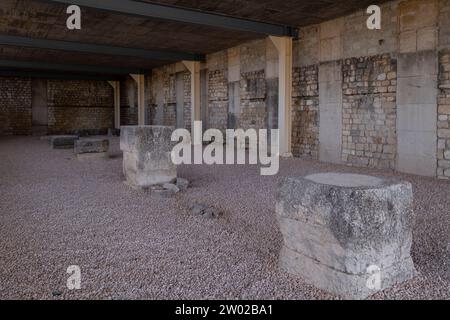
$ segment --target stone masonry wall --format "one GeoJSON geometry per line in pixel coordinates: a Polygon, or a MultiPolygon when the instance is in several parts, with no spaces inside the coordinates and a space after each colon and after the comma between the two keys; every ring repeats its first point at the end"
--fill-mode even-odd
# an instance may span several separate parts
{"type": "Polygon", "coordinates": [[[438,7],[439,14],[438,18],[439,22],[439,34],[438,39],[439,47],[441,48],[450,47],[450,0],[440,0],[439,3],[439,9],[438,7]]]}
{"type": "Polygon", "coordinates": [[[102,129],[106,130],[113,126],[114,116],[113,88],[105,81],[72,81],[50,80],[48,82],[48,133],[66,133],[78,129],[102,129]]]}
{"type": "Polygon", "coordinates": [[[190,72],[186,71],[183,75],[184,85],[184,120],[185,128],[189,130],[191,130],[191,82],[191,77],[190,72]]]}
{"type": "Polygon", "coordinates": [[[176,90],[177,76],[177,72],[182,72],[183,79],[184,113],[184,127],[189,130],[191,125],[190,94],[191,89],[190,80],[190,74],[187,70],[186,72],[180,63],[176,68],[175,65],[166,66],[153,70],[152,75],[147,77],[150,79],[146,87],[149,96],[148,100],[149,118],[148,124],[158,125],[175,126],[177,125],[177,94],[176,90]]]}
{"type": "Polygon", "coordinates": [[[120,113],[121,121],[121,125],[136,125],[138,122],[138,110],[137,106],[138,100],[137,84],[131,77],[127,77],[125,81],[121,81],[120,85],[121,89],[120,88],[121,94],[121,108],[120,113]]]}
{"type": "Polygon", "coordinates": [[[293,130],[292,135],[292,148],[294,156],[309,159],[318,159],[319,135],[319,98],[318,65],[306,66],[308,67],[294,68],[293,75],[293,81],[292,126],[293,130]]]}
{"type": "Polygon", "coordinates": [[[439,47],[441,50],[439,54],[439,81],[438,112],[438,144],[437,157],[438,161],[437,172],[438,178],[450,180],[450,0],[441,0],[439,3],[439,47]]]}
{"type": "Polygon", "coordinates": [[[347,59],[343,65],[343,102],[342,161],[350,165],[390,169],[395,169],[396,151],[396,116],[397,62],[387,54],[379,56],[347,59]]]}
{"type": "Polygon", "coordinates": [[[241,113],[238,119],[238,128],[241,128],[245,130],[252,128],[258,130],[267,128],[267,110],[265,101],[266,95],[266,84],[265,73],[264,69],[259,71],[254,71],[243,73],[241,73],[240,88],[240,93],[241,113]]]}
{"type": "Polygon", "coordinates": [[[21,78],[8,78],[0,77],[0,135],[27,135],[31,134],[32,126],[32,96],[31,79],[21,78]]]}
{"type": "MultiPolygon", "coordinates": [[[[382,4],[382,30],[368,30],[366,26],[367,14],[363,8],[346,16],[300,29],[300,38],[293,43],[293,135],[293,152],[295,156],[351,165],[399,170],[403,172],[437,176],[448,179],[450,175],[450,0],[397,0],[382,4]]],[[[275,124],[276,81],[278,76],[277,53],[268,39],[258,39],[209,55],[202,65],[206,78],[207,111],[202,113],[211,128],[226,129],[232,117],[232,127],[262,129],[275,124]]],[[[75,91],[55,81],[49,91],[49,118],[49,125],[56,131],[73,127],[110,126],[113,118],[112,89],[106,84],[94,84],[90,82],[70,82],[79,88],[75,91]],[[80,93],[82,103],[74,102],[80,93]],[[68,93],[65,102],[61,92],[68,93]]],[[[176,75],[184,71],[184,120],[186,129],[190,127],[190,75],[180,62],[154,69],[146,81],[146,102],[150,107],[148,118],[150,123],[175,125],[176,121],[176,75]]],[[[29,134],[31,129],[30,85],[29,80],[1,78],[0,83],[0,117],[0,134],[29,134]]],[[[121,89],[122,104],[121,115],[122,124],[137,124],[137,88],[133,80],[128,76],[121,89]]]]}
{"type": "Polygon", "coordinates": [[[438,155],[437,153],[438,161],[438,177],[442,179],[450,179],[450,51],[443,51],[440,56],[439,63],[440,63],[439,82],[438,111],[438,155]]]}
{"type": "Polygon", "coordinates": [[[221,130],[227,130],[228,97],[228,82],[225,70],[217,70],[208,72],[208,95],[209,99],[208,108],[208,127],[221,130]]]}
{"type": "Polygon", "coordinates": [[[164,87],[163,87],[165,99],[163,100],[165,101],[163,109],[163,121],[164,125],[171,126],[176,126],[176,74],[171,74],[164,77],[164,87]]]}

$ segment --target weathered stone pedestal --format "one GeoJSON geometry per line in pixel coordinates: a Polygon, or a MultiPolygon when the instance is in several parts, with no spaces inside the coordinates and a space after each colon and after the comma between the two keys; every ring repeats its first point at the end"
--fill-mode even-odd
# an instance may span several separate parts
{"type": "Polygon", "coordinates": [[[84,138],[76,141],[75,144],[74,151],[77,156],[79,160],[102,158],[107,158],[109,149],[109,140],[101,138],[84,138]]]}
{"type": "Polygon", "coordinates": [[[363,299],[379,291],[410,279],[416,273],[410,254],[414,221],[412,186],[408,183],[360,175],[326,173],[307,176],[303,178],[286,178],[280,186],[277,198],[277,215],[284,241],[280,259],[281,267],[292,274],[300,276],[309,283],[324,290],[347,299],[363,299]]]}
{"type": "Polygon", "coordinates": [[[108,129],[108,135],[109,137],[113,137],[115,136],[120,137],[120,129],[119,129],[112,128],[108,129]]]}
{"type": "Polygon", "coordinates": [[[53,149],[70,149],[74,148],[75,141],[76,141],[80,138],[76,135],[61,135],[57,136],[51,136],[49,139],[50,145],[51,145],[53,149]]]}
{"type": "Polygon", "coordinates": [[[142,189],[146,189],[155,185],[161,185],[174,182],[177,177],[177,169],[171,160],[171,152],[174,145],[171,141],[171,137],[174,127],[154,126],[122,126],[121,130],[120,147],[123,152],[123,170],[128,184],[135,188],[142,189]]]}

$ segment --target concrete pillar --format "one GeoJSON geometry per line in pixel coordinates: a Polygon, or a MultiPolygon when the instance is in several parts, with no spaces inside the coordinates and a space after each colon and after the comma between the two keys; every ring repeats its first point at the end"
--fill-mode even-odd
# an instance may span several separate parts
{"type": "Polygon", "coordinates": [[[185,106],[184,95],[184,73],[182,72],[177,72],[175,78],[175,84],[176,106],[176,127],[179,128],[185,128],[184,111],[185,106]]]}
{"type": "Polygon", "coordinates": [[[239,117],[241,113],[240,94],[241,65],[240,58],[240,47],[236,47],[228,49],[227,53],[228,59],[228,82],[229,102],[228,107],[227,128],[232,129],[236,129],[239,122],[239,117]]]}
{"type": "Polygon", "coordinates": [[[292,156],[291,136],[292,134],[292,38],[288,37],[283,37],[269,36],[270,39],[277,49],[279,61],[279,78],[278,119],[280,134],[280,140],[279,144],[281,156],[288,157],[292,156]]]}
{"type": "MultiPolygon", "coordinates": [[[[195,136],[195,131],[194,133],[195,124],[194,126],[195,121],[201,121],[201,93],[200,62],[196,61],[183,61],[183,63],[190,72],[191,74],[191,132],[194,143],[196,141],[195,136]]],[[[201,138],[197,141],[201,141],[201,138]]]]}
{"type": "Polygon", "coordinates": [[[40,79],[33,79],[32,82],[32,135],[47,135],[48,123],[48,108],[47,85],[47,81],[40,79]]]}
{"type": "Polygon", "coordinates": [[[278,63],[279,65],[278,51],[271,40],[267,38],[266,55],[266,66],[265,70],[266,84],[266,99],[267,117],[268,141],[271,142],[271,138],[270,129],[278,129],[278,115],[279,83],[279,72],[278,63]]]}
{"type": "Polygon", "coordinates": [[[343,17],[322,23],[319,27],[319,76],[319,117],[320,121],[319,132],[319,161],[334,163],[338,164],[342,162],[342,128],[343,94],[342,87],[343,83],[342,67],[343,51],[345,19],[343,17]]]}
{"type": "Polygon", "coordinates": [[[433,177],[436,176],[437,168],[437,159],[436,155],[437,141],[437,116],[438,80],[438,59],[436,51],[429,51],[416,52],[400,54],[398,58],[397,115],[398,151],[397,168],[401,172],[433,177]]]}
{"type": "Polygon", "coordinates": [[[120,81],[109,81],[109,84],[113,87],[114,93],[114,125],[115,129],[119,129],[120,127],[120,81]]]}
{"type": "Polygon", "coordinates": [[[399,4],[399,47],[397,81],[397,132],[398,144],[397,169],[402,172],[426,176],[435,177],[437,172],[437,121],[438,83],[439,73],[437,47],[439,5],[437,0],[428,1],[404,1],[399,4]]]}
{"type": "Polygon", "coordinates": [[[138,125],[145,125],[145,76],[142,74],[131,74],[130,76],[134,79],[137,84],[138,88],[138,125]]]}
{"type": "Polygon", "coordinates": [[[319,137],[319,160],[325,162],[340,164],[342,156],[342,110],[343,106],[342,83],[342,66],[340,61],[322,62],[319,67],[319,116],[320,120],[319,137]]]}
{"type": "Polygon", "coordinates": [[[202,121],[203,131],[206,131],[208,127],[208,104],[209,100],[208,85],[208,70],[204,68],[203,67],[200,74],[201,84],[201,100],[200,98],[201,105],[200,110],[201,108],[201,117],[202,121]]]}

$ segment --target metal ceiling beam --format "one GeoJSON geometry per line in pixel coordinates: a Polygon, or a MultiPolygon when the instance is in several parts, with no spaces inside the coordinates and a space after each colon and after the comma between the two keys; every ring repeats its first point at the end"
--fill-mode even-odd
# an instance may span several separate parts
{"type": "Polygon", "coordinates": [[[163,50],[151,50],[101,45],[96,44],[46,39],[4,35],[0,35],[0,45],[6,45],[47,49],[96,54],[112,55],[134,57],[142,58],[151,60],[174,61],[186,60],[199,61],[203,61],[206,56],[195,54],[178,52],[163,50]]]}
{"type": "Polygon", "coordinates": [[[33,72],[10,70],[0,68],[0,77],[12,77],[35,78],[51,79],[66,80],[85,80],[108,81],[117,81],[121,80],[121,77],[115,76],[107,76],[97,75],[68,73],[44,72],[33,72]]]}
{"type": "Polygon", "coordinates": [[[0,68],[27,69],[40,70],[63,71],[82,73],[104,74],[121,75],[126,75],[131,73],[135,74],[139,74],[146,73],[146,70],[135,68],[112,67],[85,65],[61,64],[57,64],[35,61],[2,60],[0,60],[0,68]]]}
{"type": "Polygon", "coordinates": [[[256,33],[268,35],[298,37],[298,29],[291,26],[267,23],[241,18],[211,13],[190,9],[130,0],[41,0],[41,1],[86,7],[142,17],[161,19],[208,26],[256,33]]]}

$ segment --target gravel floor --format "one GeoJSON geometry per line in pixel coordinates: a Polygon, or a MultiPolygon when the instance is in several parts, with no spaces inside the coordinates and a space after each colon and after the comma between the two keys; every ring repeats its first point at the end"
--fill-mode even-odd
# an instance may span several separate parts
{"type": "MultiPolygon", "coordinates": [[[[261,177],[257,166],[185,166],[179,168],[179,176],[191,180],[193,187],[171,199],[134,190],[123,184],[122,161],[117,139],[112,140],[112,157],[107,160],[78,161],[70,150],[51,150],[47,143],[36,138],[14,138],[0,138],[0,299],[333,299],[336,298],[278,270],[277,259],[282,239],[277,227],[274,211],[274,191],[278,180],[285,175],[301,175],[326,171],[366,173],[392,177],[391,172],[351,168],[294,159],[282,161],[280,173],[277,177],[261,177]],[[221,218],[212,220],[192,215],[188,208],[194,200],[219,207],[226,214],[221,218]],[[69,291],[66,287],[68,265],[80,265],[82,273],[82,290],[69,291]],[[54,297],[55,291],[60,291],[61,295],[54,297]]],[[[415,208],[418,217],[414,235],[413,257],[420,276],[404,284],[375,295],[373,299],[450,299],[450,276],[449,245],[450,235],[450,182],[419,177],[395,174],[413,183],[415,195],[415,208]]]]}

